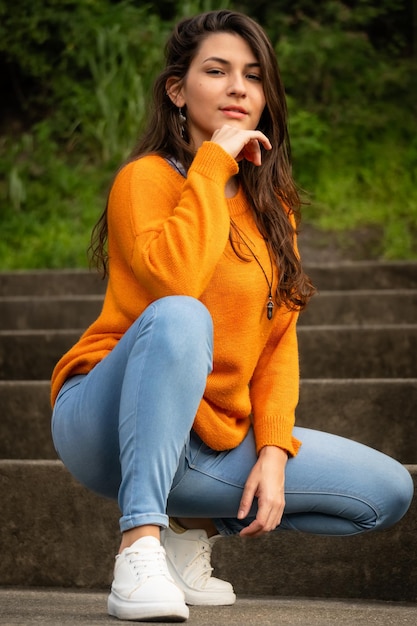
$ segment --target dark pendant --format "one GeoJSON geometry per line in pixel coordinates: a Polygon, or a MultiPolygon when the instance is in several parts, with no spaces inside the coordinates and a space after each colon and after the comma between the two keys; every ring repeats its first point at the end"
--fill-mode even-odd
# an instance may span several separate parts
{"type": "Polygon", "coordinates": [[[273,315],[274,302],[273,301],[271,296],[269,296],[269,299],[266,306],[267,308],[267,316],[268,320],[271,320],[273,315]]]}

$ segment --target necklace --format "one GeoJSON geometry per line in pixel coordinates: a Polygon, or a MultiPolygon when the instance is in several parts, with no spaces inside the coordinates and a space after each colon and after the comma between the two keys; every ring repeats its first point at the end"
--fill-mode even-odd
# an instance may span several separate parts
{"type": "Polygon", "coordinates": [[[274,303],[272,295],[272,290],[274,275],[274,269],[270,249],[267,243],[267,239],[264,239],[267,249],[270,263],[271,273],[271,280],[269,280],[266,272],[263,266],[243,235],[243,234],[238,228],[235,223],[231,219],[231,223],[235,231],[238,235],[241,241],[245,246],[248,250],[260,268],[263,274],[269,289],[268,298],[266,306],[267,319],[271,320],[273,315],[274,303]]]}
{"type": "MultiPolygon", "coordinates": [[[[267,248],[270,263],[271,273],[271,280],[270,282],[265,270],[254,252],[237,226],[232,219],[230,221],[235,231],[239,236],[242,242],[248,250],[260,268],[265,278],[269,290],[267,303],[266,305],[267,319],[271,320],[273,315],[274,303],[272,295],[272,290],[274,275],[274,269],[270,249],[265,238],[264,240],[267,248]]],[[[185,168],[177,159],[172,157],[164,159],[169,165],[185,178],[187,175],[185,168]]]]}
{"type": "Polygon", "coordinates": [[[165,161],[182,176],[185,178],[187,177],[187,174],[185,169],[183,165],[178,160],[173,157],[168,157],[164,159],[167,160],[165,161]]]}

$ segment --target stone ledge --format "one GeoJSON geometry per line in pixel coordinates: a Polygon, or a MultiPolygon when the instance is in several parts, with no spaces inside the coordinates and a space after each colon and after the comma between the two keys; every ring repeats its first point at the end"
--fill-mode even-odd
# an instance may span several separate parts
{"type": "MultiPolygon", "coordinates": [[[[372,289],[417,288],[417,261],[368,261],[332,261],[319,263],[310,262],[305,264],[305,268],[318,288],[322,290],[333,289],[372,289]]],[[[106,284],[96,272],[80,269],[52,270],[6,271],[0,272],[0,295],[9,296],[35,294],[39,295],[92,294],[100,294],[104,292],[106,284]]]]}
{"type": "MultiPolygon", "coordinates": [[[[300,400],[297,410],[297,425],[332,432],[361,442],[380,450],[404,463],[417,463],[417,439],[415,413],[417,402],[417,378],[411,379],[301,379],[300,400]]],[[[57,459],[50,433],[51,408],[49,400],[50,384],[48,380],[40,381],[0,381],[0,405],[2,409],[2,418],[0,422],[0,458],[15,459],[57,459]]]]}
{"type": "MultiPolygon", "coordinates": [[[[95,496],[75,482],[59,461],[0,461],[0,496],[2,504],[0,511],[0,585],[47,586],[91,588],[109,587],[112,575],[113,558],[118,546],[118,509],[116,503],[95,496]]],[[[213,560],[217,575],[231,580],[238,594],[374,599],[417,602],[417,565],[413,557],[417,551],[417,506],[414,500],[408,514],[391,530],[352,537],[320,537],[301,533],[277,532],[259,539],[249,540],[234,537],[223,540],[214,547],[213,560]]],[[[417,478],[417,466],[409,466],[415,482],[417,478]]]]}
{"type": "MultiPolygon", "coordinates": [[[[301,372],[302,378],[416,378],[417,324],[412,325],[300,326],[298,330],[301,372]]],[[[0,331],[0,379],[5,380],[46,379],[50,378],[54,366],[61,357],[80,337],[82,331],[77,329],[69,330],[23,331],[0,331]]]]}
{"type": "MultiPolygon", "coordinates": [[[[306,310],[300,315],[299,324],[304,326],[309,325],[325,325],[334,324],[338,325],[377,324],[411,324],[417,321],[417,289],[388,290],[323,291],[313,298],[306,310]]],[[[103,295],[90,295],[42,296],[24,296],[0,297],[0,326],[3,332],[7,330],[30,330],[71,329],[78,328],[82,330],[88,327],[100,313],[103,302],[103,295]]]]}

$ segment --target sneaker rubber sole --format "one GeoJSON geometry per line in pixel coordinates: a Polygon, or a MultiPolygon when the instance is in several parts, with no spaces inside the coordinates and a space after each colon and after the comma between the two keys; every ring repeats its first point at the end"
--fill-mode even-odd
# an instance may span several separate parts
{"type": "Polygon", "coordinates": [[[121,620],[140,621],[157,621],[182,622],[188,619],[189,615],[189,609],[183,602],[146,602],[128,601],[121,598],[112,592],[108,598],[108,614],[121,620]]]}
{"type": "Polygon", "coordinates": [[[172,577],[177,586],[183,591],[185,598],[186,605],[197,606],[226,606],[234,604],[236,600],[236,594],[232,591],[222,592],[218,590],[200,590],[189,587],[185,581],[180,576],[173,565],[168,558],[167,560],[169,569],[172,577]]]}

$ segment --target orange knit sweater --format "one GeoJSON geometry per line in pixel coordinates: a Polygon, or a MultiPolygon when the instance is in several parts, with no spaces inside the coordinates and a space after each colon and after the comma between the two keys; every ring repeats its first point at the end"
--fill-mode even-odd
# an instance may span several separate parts
{"type": "Polygon", "coordinates": [[[153,300],[170,295],[187,295],[199,299],[210,311],[214,326],[214,369],[208,377],[205,393],[195,418],[194,428],[206,444],[216,450],[232,449],[244,439],[252,420],[258,450],[266,445],[276,445],[295,455],[300,444],[292,435],[299,386],[298,353],[296,334],[297,313],[275,307],[272,321],[266,318],[266,305],[269,289],[261,268],[242,246],[243,260],[236,255],[228,241],[231,217],[260,261],[270,281],[271,267],[267,248],[255,225],[250,208],[241,190],[231,199],[225,198],[225,183],[239,170],[236,161],[216,144],[205,141],[198,151],[185,179],[158,155],[149,155],[128,164],[117,175],[110,194],[108,209],[109,239],[109,279],[101,314],[57,364],[52,375],[51,401],[53,405],[62,385],[69,376],[88,372],[109,353],[129,327],[153,300]]]}

